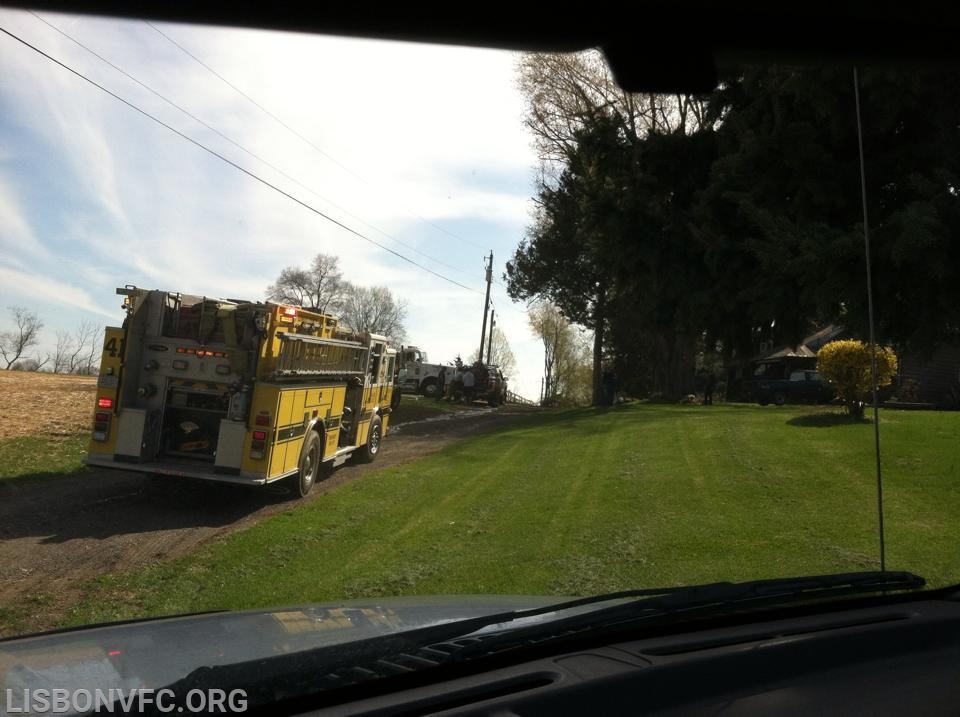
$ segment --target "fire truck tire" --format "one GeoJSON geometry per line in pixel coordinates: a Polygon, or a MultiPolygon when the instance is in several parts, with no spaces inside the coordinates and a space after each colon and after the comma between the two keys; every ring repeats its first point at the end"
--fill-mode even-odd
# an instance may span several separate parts
{"type": "Polygon", "coordinates": [[[364,445],[357,449],[357,456],[360,461],[366,463],[372,462],[378,454],[382,437],[382,424],[380,416],[374,416],[371,422],[367,437],[367,441],[364,445]]]}
{"type": "Polygon", "coordinates": [[[429,378],[430,379],[425,379],[421,386],[421,393],[428,398],[434,398],[438,392],[439,388],[435,379],[429,378]]]}
{"type": "Polygon", "coordinates": [[[316,431],[310,430],[305,438],[303,450],[301,455],[297,480],[298,492],[301,497],[306,497],[317,481],[320,470],[322,455],[322,440],[316,431]]]}

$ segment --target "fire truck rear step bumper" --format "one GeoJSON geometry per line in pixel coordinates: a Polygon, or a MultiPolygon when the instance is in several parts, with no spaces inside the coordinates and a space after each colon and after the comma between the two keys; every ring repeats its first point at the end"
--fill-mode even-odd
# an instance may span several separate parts
{"type": "Polygon", "coordinates": [[[296,474],[297,470],[292,472],[268,479],[262,476],[252,475],[241,475],[214,472],[211,468],[167,462],[159,463],[154,462],[132,463],[117,461],[111,456],[91,454],[82,461],[89,466],[113,468],[133,472],[160,474],[178,477],[208,480],[244,485],[262,485],[280,480],[296,474]]]}

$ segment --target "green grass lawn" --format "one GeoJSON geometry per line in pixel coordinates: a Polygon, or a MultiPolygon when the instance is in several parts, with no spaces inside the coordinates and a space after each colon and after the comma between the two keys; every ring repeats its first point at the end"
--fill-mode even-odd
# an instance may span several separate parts
{"type": "MultiPolygon", "coordinates": [[[[421,461],[372,474],[179,560],[137,572],[108,575],[91,582],[87,597],[66,614],[65,624],[156,614],[401,594],[460,593],[581,594],[635,587],[870,569],[877,567],[876,500],[871,426],[808,417],[815,409],[720,405],[709,408],[634,404],[610,410],[584,409],[533,416],[508,430],[457,443],[421,461]]],[[[960,514],[960,468],[957,461],[960,413],[882,413],[889,569],[913,569],[936,585],[960,581],[960,552],[955,527],[960,514]]]]}
{"type": "Polygon", "coordinates": [[[86,455],[89,434],[84,433],[79,435],[51,437],[24,437],[0,439],[0,481],[14,479],[54,477],[76,471],[82,467],[81,459],[86,455]]]}

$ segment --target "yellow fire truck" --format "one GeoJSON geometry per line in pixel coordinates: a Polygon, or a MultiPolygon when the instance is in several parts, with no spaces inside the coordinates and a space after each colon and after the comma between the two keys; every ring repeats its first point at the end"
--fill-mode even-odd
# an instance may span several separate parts
{"type": "Polygon", "coordinates": [[[122,326],[106,328],[87,465],[246,484],[265,484],[287,478],[295,478],[300,495],[307,495],[323,469],[342,464],[352,455],[365,462],[375,459],[388,428],[396,352],[384,337],[368,333],[358,334],[339,328],[336,318],[288,305],[211,298],[128,286],[116,291],[124,297],[125,319],[122,326]]]}

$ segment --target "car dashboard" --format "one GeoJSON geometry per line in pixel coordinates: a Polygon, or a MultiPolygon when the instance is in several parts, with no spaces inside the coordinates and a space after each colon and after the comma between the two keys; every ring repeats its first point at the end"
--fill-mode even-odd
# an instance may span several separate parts
{"type": "MultiPolygon", "coordinates": [[[[304,704],[303,714],[463,715],[656,714],[668,715],[955,714],[960,710],[960,606],[951,600],[921,599],[914,601],[759,620],[741,617],[741,623],[576,648],[465,675],[380,694],[360,693],[354,699],[311,710],[304,704]]],[[[538,648],[527,646],[512,658],[538,648]]]]}

